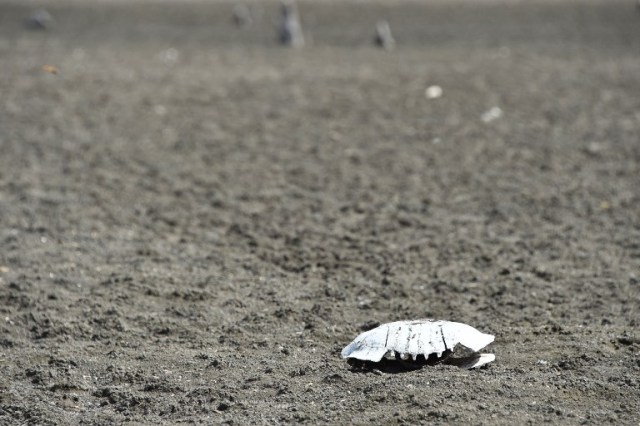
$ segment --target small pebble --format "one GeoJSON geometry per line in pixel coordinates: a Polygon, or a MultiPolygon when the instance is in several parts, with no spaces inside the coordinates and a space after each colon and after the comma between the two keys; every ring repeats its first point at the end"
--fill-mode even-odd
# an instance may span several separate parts
{"type": "Polygon", "coordinates": [[[46,30],[50,29],[53,25],[54,21],[52,17],[48,11],[44,9],[37,9],[35,12],[25,19],[25,25],[28,29],[35,30],[46,30]]]}
{"type": "Polygon", "coordinates": [[[497,107],[493,107],[484,113],[483,113],[481,117],[483,122],[488,123],[500,118],[503,116],[503,111],[501,108],[497,107]]]}
{"type": "Polygon", "coordinates": [[[428,87],[425,91],[425,95],[427,99],[436,99],[442,97],[443,93],[443,89],[439,86],[437,85],[433,85],[428,87]]]}

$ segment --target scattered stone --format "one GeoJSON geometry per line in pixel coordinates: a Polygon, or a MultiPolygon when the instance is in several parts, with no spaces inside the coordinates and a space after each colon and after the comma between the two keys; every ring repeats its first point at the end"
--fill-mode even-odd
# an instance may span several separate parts
{"type": "Polygon", "coordinates": [[[492,107],[492,108],[482,114],[481,118],[483,122],[488,123],[489,123],[498,119],[502,117],[503,115],[503,111],[501,108],[497,107],[492,107]]]}
{"type": "Polygon", "coordinates": [[[584,150],[588,155],[594,156],[598,156],[603,153],[606,149],[606,148],[602,143],[594,142],[590,142],[584,150]]]}
{"type": "Polygon", "coordinates": [[[47,64],[46,64],[42,66],[42,70],[45,72],[52,74],[58,74],[58,70],[55,66],[47,64]]]}
{"type": "Polygon", "coordinates": [[[627,345],[640,344],[640,338],[633,335],[625,332],[623,335],[617,337],[617,342],[623,345],[627,345]]]}
{"type": "Polygon", "coordinates": [[[172,47],[164,50],[159,53],[159,57],[162,62],[166,65],[170,65],[168,66],[174,65],[178,62],[180,54],[178,50],[172,47]]]}
{"type": "Polygon", "coordinates": [[[25,19],[24,23],[27,28],[33,30],[47,30],[51,29],[54,23],[53,17],[51,15],[47,10],[43,9],[37,9],[35,12],[25,19]]]}
{"type": "Polygon", "coordinates": [[[253,23],[253,19],[252,14],[250,9],[247,5],[243,4],[237,4],[233,9],[233,21],[236,26],[240,28],[249,26],[253,23]]]}
{"type": "Polygon", "coordinates": [[[425,91],[425,95],[427,99],[436,99],[442,97],[443,93],[443,89],[439,86],[437,85],[433,85],[428,87],[425,91]]]}

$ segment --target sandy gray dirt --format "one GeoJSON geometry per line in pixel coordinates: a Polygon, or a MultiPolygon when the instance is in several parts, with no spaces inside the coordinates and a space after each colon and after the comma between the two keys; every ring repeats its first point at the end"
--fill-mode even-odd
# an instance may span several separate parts
{"type": "Polygon", "coordinates": [[[231,3],[48,3],[56,25],[49,31],[28,31],[21,24],[36,3],[0,2],[0,424],[224,423],[531,424],[638,424],[640,420],[640,19],[632,1],[618,0],[481,4],[470,1],[453,4],[401,3],[301,3],[308,46],[295,52],[275,45],[276,3],[254,3],[255,23],[246,29],[233,28],[231,3]],[[489,349],[498,359],[487,367],[473,372],[441,365],[410,372],[353,371],[338,354],[357,334],[382,322],[428,317],[465,322],[497,337],[489,349]],[[388,19],[398,46],[390,52],[371,45],[376,21],[388,19]],[[443,88],[443,98],[428,101],[424,90],[435,83],[443,88]],[[503,109],[503,116],[487,124],[480,117],[493,106],[503,109]],[[46,63],[57,68],[57,75],[41,70],[46,63]]]}

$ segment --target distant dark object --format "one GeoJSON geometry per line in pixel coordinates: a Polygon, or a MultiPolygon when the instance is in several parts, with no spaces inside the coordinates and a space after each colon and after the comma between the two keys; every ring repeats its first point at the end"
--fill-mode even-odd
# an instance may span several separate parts
{"type": "Polygon", "coordinates": [[[252,14],[250,9],[247,5],[243,4],[237,4],[233,9],[233,20],[234,24],[238,27],[247,27],[253,23],[253,19],[252,14]]]}
{"type": "Polygon", "coordinates": [[[33,30],[47,30],[52,28],[54,21],[52,17],[49,12],[44,9],[37,9],[35,12],[25,19],[24,23],[27,28],[33,30]]]}
{"type": "Polygon", "coordinates": [[[279,26],[279,40],[282,45],[292,47],[300,47],[304,46],[304,39],[301,25],[297,9],[296,4],[292,2],[290,3],[282,3],[281,8],[281,20],[279,26]]]}
{"type": "Polygon", "coordinates": [[[395,41],[391,32],[390,26],[387,21],[381,21],[377,23],[376,28],[374,41],[377,46],[389,50],[395,48],[395,41]]]}

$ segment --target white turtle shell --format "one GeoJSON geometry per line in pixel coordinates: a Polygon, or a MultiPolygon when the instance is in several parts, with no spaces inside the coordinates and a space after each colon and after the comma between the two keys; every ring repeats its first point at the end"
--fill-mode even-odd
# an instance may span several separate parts
{"type": "MultiPolygon", "coordinates": [[[[378,362],[389,352],[398,352],[403,358],[411,356],[415,360],[418,355],[423,355],[427,357],[431,354],[436,354],[439,358],[446,350],[452,350],[458,343],[476,352],[494,341],[494,335],[485,334],[466,324],[448,321],[423,319],[411,321],[401,321],[384,324],[376,328],[363,333],[356,337],[353,342],[344,348],[341,353],[343,358],[352,358],[367,361],[378,362]]],[[[480,354],[483,362],[477,363],[474,367],[493,361],[495,357],[491,354],[480,354]]]]}

